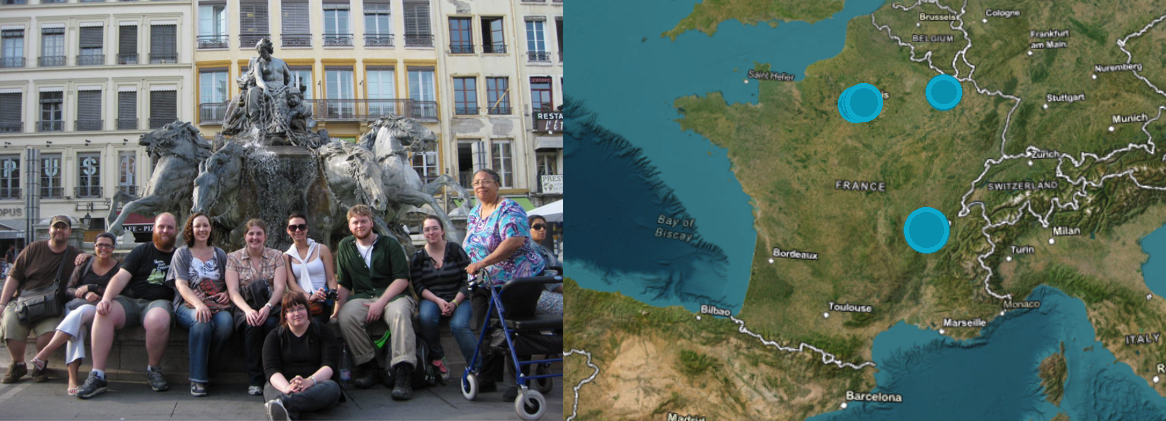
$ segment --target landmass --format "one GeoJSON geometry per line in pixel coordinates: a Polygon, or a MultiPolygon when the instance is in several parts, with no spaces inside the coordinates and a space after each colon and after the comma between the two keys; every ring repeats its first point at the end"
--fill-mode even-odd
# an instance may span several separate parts
{"type": "Polygon", "coordinates": [[[1067,372],[1063,341],[1060,345],[1060,351],[1049,356],[1042,361],[1039,367],[1039,375],[1042,380],[1042,384],[1044,392],[1048,401],[1053,404],[1059,406],[1064,394],[1064,388],[1067,372]]]}
{"type": "Polygon", "coordinates": [[[723,22],[734,19],[746,25],[755,25],[764,21],[769,22],[771,26],[776,26],[778,21],[802,20],[812,23],[829,17],[843,9],[844,0],[809,1],[799,0],[705,0],[693,6],[693,12],[682,20],[672,29],[660,35],[675,41],[676,37],[685,32],[696,29],[711,37],[715,34],[717,26],[723,22]]]}

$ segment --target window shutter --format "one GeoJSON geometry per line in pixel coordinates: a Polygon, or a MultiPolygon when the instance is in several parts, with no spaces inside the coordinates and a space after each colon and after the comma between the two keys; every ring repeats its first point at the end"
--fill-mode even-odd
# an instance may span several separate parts
{"type": "Polygon", "coordinates": [[[365,1],[363,5],[363,9],[365,14],[390,14],[390,3],[386,2],[381,2],[365,1]]]}
{"type": "Polygon", "coordinates": [[[167,123],[171,122],[177,118],[176,107],[176,91],[151,91],[151,120],[158,119],[166,119],[167,123]]]}
{"type": "Polygon", "coordinates": [[[324,0],[322,6],[323,10],[350,10],[350,3],[346,0],[324,0]]]}
{"type": "Polygon", "coordinates": [[[78,94],[78,120],[100,120],[102,112],[101,107],[101,99],[102,91],[80,91],[78,94]]]}
{"type": "Polygon", "coordinates": [[[176,25],[151,25],[151,53],[158,54],[176,54],[176,25]]]}
{"type": "Polygon", "coordinates": [[[0,122],[21,122],[22,104],[22,93],[5,93],[0,95],[0,122]]]}
{"type": "Polygon", "coordinates": [[[80,30],[80,48],[101,48],[103,44],[103,27],[82,27],[80,30]]]}
{"type": "Polygon", "coordinates": [[[429,2],[420,2],[408,1],[404,3],[405,30],[406,34],[415,35],[430,35],[429,2]]]}
{"type": "Polygon", "coordinates": [[[136,119],[137,117],[136,107],[137,97],[137,92],[118,92],[118,119],[136,119]]]}
{"type": "Polygon", "coordinates": [[[269,34],[267,1],[260,2],[245,2],[240,4],[240,19],[241,35],[269,34]]]}
{"type": "Polygon", "coordinates": [[[311,33],[309,20],[310,12],[309,6],[307,2],[296,2],[284,1],[282,5],[282,17],[283,27],[282,31],[286,34],[307,34],[311,33]]]}
{"type": "Polygon", "coordinates": [[[119,26],[119,54],[136,54],[138,50],[137,45],[138,34],[137,33],[137,26],[119,26]]]}

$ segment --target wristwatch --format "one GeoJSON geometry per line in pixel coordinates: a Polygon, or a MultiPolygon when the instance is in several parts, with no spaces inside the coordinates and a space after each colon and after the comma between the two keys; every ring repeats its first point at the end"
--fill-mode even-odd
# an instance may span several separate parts
{"type": "Polygon", "coordinates": [[[275,309],[271,303],[267,303],[266,302],[265,307],[267,307],[271,310],[275,309]]]}

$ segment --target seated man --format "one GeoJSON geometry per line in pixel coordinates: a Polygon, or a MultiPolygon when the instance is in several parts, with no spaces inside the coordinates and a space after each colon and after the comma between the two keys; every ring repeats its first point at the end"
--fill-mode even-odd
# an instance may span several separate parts
{"type": "Polygon", "coordinates": [[[340,241],[336,254],[336,272],[339,288],[337,304],[341,309],[338,317],[341,331],[356,363],[358,374],[355,382],[358,387],[369,388],[375,383],[374,375],[379,369],[374,357],[374,346],[365,329],[367,325],[383,318],[391,333],[392,355],[390,365],[394,370],[395,384],[391,396],[396,400],[407,400],[412,398],[411,375],[416,363],[416,339],[412,324],[415,302],[409,291],[409,272],[408,261],[400,244],[388,237],[382,239],[374,232],[371,208],[365,205],[355,205],[347,213],[349,228],[353,235],[340,241]]]}
{"type": "Polygon", "coordinates": [[[147,372],[147,382],[153,390],[159,392],[167,390],[168,386],[160,370],[161,359],[167,345],[173,311],[172,306],[175,291],[164,284],[175,249],[176,219],[170,212],[157,215],[153,228],[153,241],[136,246],[127,257],[118,273],[110,280],[102,299],[97,305],[97,314],[94,319],[91,334],[92,338],[93,370],[76,394],[80,399],[88,399],[106,391],[107,383],[104,372],[114,338],[115,330],[140,324],[145,328],[148,359],[147,372]]]}

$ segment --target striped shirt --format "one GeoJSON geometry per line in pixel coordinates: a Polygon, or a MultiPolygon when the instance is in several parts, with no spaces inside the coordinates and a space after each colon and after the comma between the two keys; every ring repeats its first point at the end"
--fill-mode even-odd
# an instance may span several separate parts
{"type": "Polygon", "coordinates": [[[441,268],[435,268],[435,262],[422,247],[415,252],[411,259],[410,269],[412,282],[415,290],[419,296],[423,297],[422,292],[428,289],[436,296],[446,301],[452,301],[460,290],[468,299],[469,293],[466,283],[467,276],[465,269],[470,263],[470,259],[460,245],[454,242],[447,242],[444,253],[445,260],[441,268]]]}

